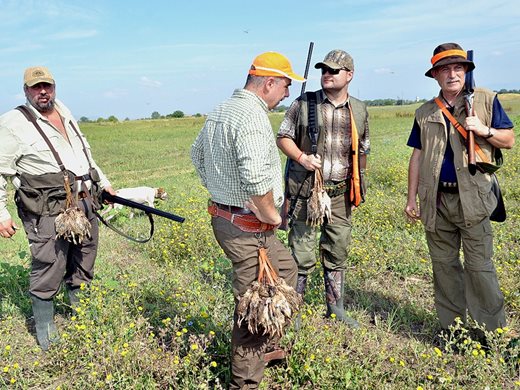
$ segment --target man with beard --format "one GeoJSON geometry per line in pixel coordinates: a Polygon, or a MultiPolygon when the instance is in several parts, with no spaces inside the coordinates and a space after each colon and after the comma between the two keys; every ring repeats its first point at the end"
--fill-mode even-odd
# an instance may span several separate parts
{"type": "Polygon", "coordinates": [[[68,108],[56,98],[55,80],[47,68],[39,66],[26,69],[24,76],[24,90],[27,103],[0,116],[0,217],[0,237],[11,238],[18,228],[7,209],[7,178],[10,178],[16,191],[15,198],[18,213],[28,238],[32,259],[29,290],[35,322],[37,341],[43,350],[47,350],[50,343],[58,339],[58,334],[54,320],[53,300],[64,281],[72,305],[78,302],[77,294],[81,285],[90,283],[93,278],[94,263],[98,245],[98,227],[93,208],[98,207],[97,194],[102,190],[115,194],[109,182],[92,158],[90,147],[68,108]],[[59,213],[72,206],[82,216],[87,227],[86,236],[72,241],[57,236],[55,221],[59,213]]]}
{"type": "Polygon", "coordinates": [[[344,312],[344,276],[351,237],[351,211],[364,200],[363,178],[366,166],[366,156],[370,149],[367,105],[349,94],[348,87],[354,76],[354,62],[352,57],[343,50],[333,50],[326,55],[323,61],[316,64],[315,69],[321,69],[321,90],[304,94],[293,103],[287,112],[278,133],[277,145],[289,158],[286,182],[286,195],[290,203],[289,212],[290,221],[289,244],[298,265],[298,276],[297,291],[304,295],[308,277],[316,266],[315,250],[317,230],[309,220],[308,206],[317,174],[323,179],[324,189],[330,202],[330,215],[319,215],[321,230],[319,242],[320,257],[323,265],[327,312],[326,316],[334,318],[353,328],[358,328],[359,324],[344,312]]]}

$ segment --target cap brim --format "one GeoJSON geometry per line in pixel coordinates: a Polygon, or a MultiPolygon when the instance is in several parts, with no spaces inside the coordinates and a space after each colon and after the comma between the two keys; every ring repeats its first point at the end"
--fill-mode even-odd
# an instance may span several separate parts
{"type": "Polygon", "coordinates": [[[292,80],[299,82],[303,82],[307,80],[303,77],[294,73],[290,73],[286,76],[292,80]]]}
{"type": "Polygon", "coordinates": [[[55,83],[56,82],[52,79],[48,78],[39,78],[26,83],[27,86],[31,87],[37,84],[41,83],[45,83],[54,85],[55,83]]]}
{"type": "Polygon", "coordinates": [[[327,67],[331,69],[343,69],[344,67],[334,62],[330,61],[323,61],[315,64],[315,69],[320,69],[324,67],[327,67]]]}

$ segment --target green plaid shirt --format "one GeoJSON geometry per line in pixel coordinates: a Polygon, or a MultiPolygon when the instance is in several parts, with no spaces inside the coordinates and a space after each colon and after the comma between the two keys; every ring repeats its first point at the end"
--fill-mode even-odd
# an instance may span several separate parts
{"type": "Polygon", "coordinates": [[[252,196],[262,196],[272,190],[276,208],[282,205],[283,197],[281,163],[272,128],[267,114],[268,110],[267,104],[263,100],[253,93],[244,89],[237,89],[230,98],[219,105],[208,117],[203,127],[192,146],[191,153],[191,159],[204,185],[208,190],[213,201],[224,204],[240,207],[244,207],[244,202],[252,196]]]}

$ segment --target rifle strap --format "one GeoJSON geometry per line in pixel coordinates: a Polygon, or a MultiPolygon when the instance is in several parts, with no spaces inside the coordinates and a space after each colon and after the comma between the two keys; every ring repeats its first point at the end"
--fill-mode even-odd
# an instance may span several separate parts
{"type": "Polygon", "coordinates": [[[94,211],[95,214],[100,221],[107,227],[125,238],[137,243],[145,243],[149,241],[152,237],[154,233],[154,222],[152,214],[148,213],[145,214],[149,217],[150,225],[150,230],[149,237],[144,239],[140,239],[132,237],[128,235],[108,222],[96,211],[94,211]]]}
{"type": "MultiPolygon", "coordinates": [[[[467,131],[453,116],[441,101],[438,97],[434,99],[436,103],[455,128],[467,142],[468,135],[467,131]]],[[[491,163],[480,147],[476,142],[475,145],[475,150],[483,162],[491,163]]]]}
{"type": "Polygon", "coordinates": [[[317,117],[317,92],[311,92],[306,94],[308,99],[307,98],[308,108],[308,127],[309,137],[311,141],[311,150],[312,154],[317,154],[317,148],[319,133],[319,129],[317,117]]]}

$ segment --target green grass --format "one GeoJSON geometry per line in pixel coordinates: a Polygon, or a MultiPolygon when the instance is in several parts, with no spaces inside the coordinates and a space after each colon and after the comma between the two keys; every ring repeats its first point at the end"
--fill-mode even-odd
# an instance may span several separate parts
{"type": "MultiPolygon", "coordinates": [[[[94,283],[84,290],[78,310],[72,310],[62,292],[56,298],[58,326],[63,340],[44,355],[36,345],[33,334],[30,301],[27,294],[30,260],[25,236],[21,232],[11,240],[1,240],[0,290],[0,387],[26,389],[65,389],[88,388],[126,389],[175,388],[183,389],[226,388],[229,380],[229,349],[233,302],[230,283],[231,266],[214,240],[205,208],[208,195],[196,176],[189,157],[189,147],[203,123],[202,117],[83,125],[97,161],[116,187],[144,185],[165,187],[171,198],[156,206],[187,218],[183,225],[156,218],[156,233],[152,241],[144,245],[133,244],[103,227],[94,283]]],[[[462,353],[455,354],[449,350],[457,340],[448,341],[448,350],[435,349],[433,339],[439,327],[433,306],[431,267],[421,225],[409,225],[403,214],[406,197],[407,164],[411,151],[405,144],[412,124],[414,106],[370,108],[372,149],[368,170],[369,190],[367,200],[354,214],[353,240],[347,274],[347,305],[349,313],[363,325],[360,331],[352,331],[324,317],[324,298],[321,267],[312,275],[303,313],[303,328],[297,333],[290,329],[283,342],[290,354],[285,364],[267,368],[262,388],[299,389],[380,389],[520,388],[519,365],[505,359],[512,330],[506,329],[492,335],[491,351],[485,352],[474,342],[467,340],[462,353]]],[[[509,216],[505,223],[493,225],[495,233],[495,263],[505,297],[509,328],[520,328],[520,176],[520,148],[505,152],[505,165],[499,172],[509,216]]],[[[520,100],[512,96],[502,96],[504,106],[518,127],[520,118],[520,100]]],[[[271,117],[275,130],[284,116],[274,113],[271,117]]],[[[141,226],[144,218],[137,218],[127,223],[141,226]]],[[[281,240],[286,240],[285,232],[279,232],[281,240]]]]}

